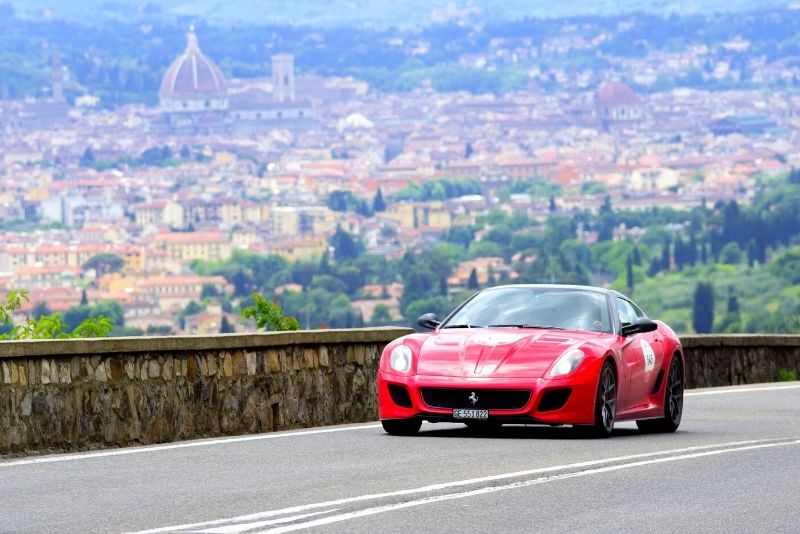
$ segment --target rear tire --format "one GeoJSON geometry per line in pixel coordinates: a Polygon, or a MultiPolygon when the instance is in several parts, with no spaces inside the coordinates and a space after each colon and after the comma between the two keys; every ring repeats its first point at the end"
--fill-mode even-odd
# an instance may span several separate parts
{"type": "Polygon", "coordinates": [[[664,416],[658,419],[640,420],[636,422],[640,431],[650,433],[671,433],[676,431],[680,424],[682,416],[683,400],[683,374],[679,355],[675,354],[670,364],[667,382],[665,387],[664,404],[664,416]]]}
{"type": "Polygon", "coordinates": [[[393,419],[389,420],[381,420],[381,423],[385,432],[391,435],[411,436],[417,434],[421,427],[422,421],[419,419],[393,419]]]}
{"type": "Polygon", "coordinates": [[[595,423],[593,425],[579,428],[594,437],[603,438],[609,437],[613,432],[616,414],[617,389],[616,382],[616,376],[613,364],[608,360],[603,363],[600,373],[596,396],[594,414],[595,423]]]}

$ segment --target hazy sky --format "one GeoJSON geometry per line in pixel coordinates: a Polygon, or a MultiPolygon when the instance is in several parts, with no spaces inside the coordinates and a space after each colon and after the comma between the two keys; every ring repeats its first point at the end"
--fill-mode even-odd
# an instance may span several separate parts
{"type": "Polygon", "coordinates": [[[190,15],[205,18],[212,22],[289,23],[311,25],[333,25],[366,24],[381,26],[416,26],[421,22],[439,20],[471,8],[481,19],[515,19],[527,16],[554,17],[593,14],[611,15],[634,11],[645,11],[665,14],[747,10],[788,6],[790,0],[571,0],[565,1],[537,0],[264,0],[10,0],[18,12],[37,17],[46,9],[55,16],[93,20],[86,17],[119,16],[128,17],[147,3],[158,6],[166,16],[190,15]]]}

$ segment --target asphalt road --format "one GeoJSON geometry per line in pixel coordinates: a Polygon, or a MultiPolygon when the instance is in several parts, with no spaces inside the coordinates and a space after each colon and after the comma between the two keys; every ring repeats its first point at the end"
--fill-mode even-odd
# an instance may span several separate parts
{"type": "Polygon", "coordinates": [[[494,437],[477,437],[458,424],[425,424],[417,437],[391,437],[377,423],[67,455],[44,456],[0,461],[0,532],[263,532],[286,532],[311,528],[319,532],[575,532],[659,532],[686,530],[693,532],[798,532],[800,521],[800,382],[686,392],[684,420],[678,432],[670,435],[641,435],[631,423],[619,423],[613,437],[603,440],[587,439],[564,427],[508,427],[494,437]]]}

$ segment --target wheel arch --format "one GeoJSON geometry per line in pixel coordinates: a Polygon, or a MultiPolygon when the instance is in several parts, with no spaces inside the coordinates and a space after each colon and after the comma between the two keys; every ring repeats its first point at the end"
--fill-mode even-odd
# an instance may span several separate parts
{"type": "Polygon", "coordinates": [[[596,406],[597,400],[597,393],[600,386],[601,372],[607,361],[611,363],[611,367],[614,375],[617,399],[619,399],[620,393],[620,384],[618,364],[617,361],[612,352],[608,351],[603,357],[598,359],[599,363],[597,374],[597,378],[595,386],[595,399],[593,405],[593,410],[596,406]]]}

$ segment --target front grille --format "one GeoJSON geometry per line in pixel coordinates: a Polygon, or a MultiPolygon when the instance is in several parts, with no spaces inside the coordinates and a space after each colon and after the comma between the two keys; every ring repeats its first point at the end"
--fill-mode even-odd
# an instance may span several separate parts
{"type": "Polygon", "coordinates": [[[430,407],[452,409],[458,408],[500,410],[513,410],[522,409],[528,402],[531,396],[531,392],[527,390],[466,389],[438,388],[421,388],[420,392],[424,402],[430,407]]]}

